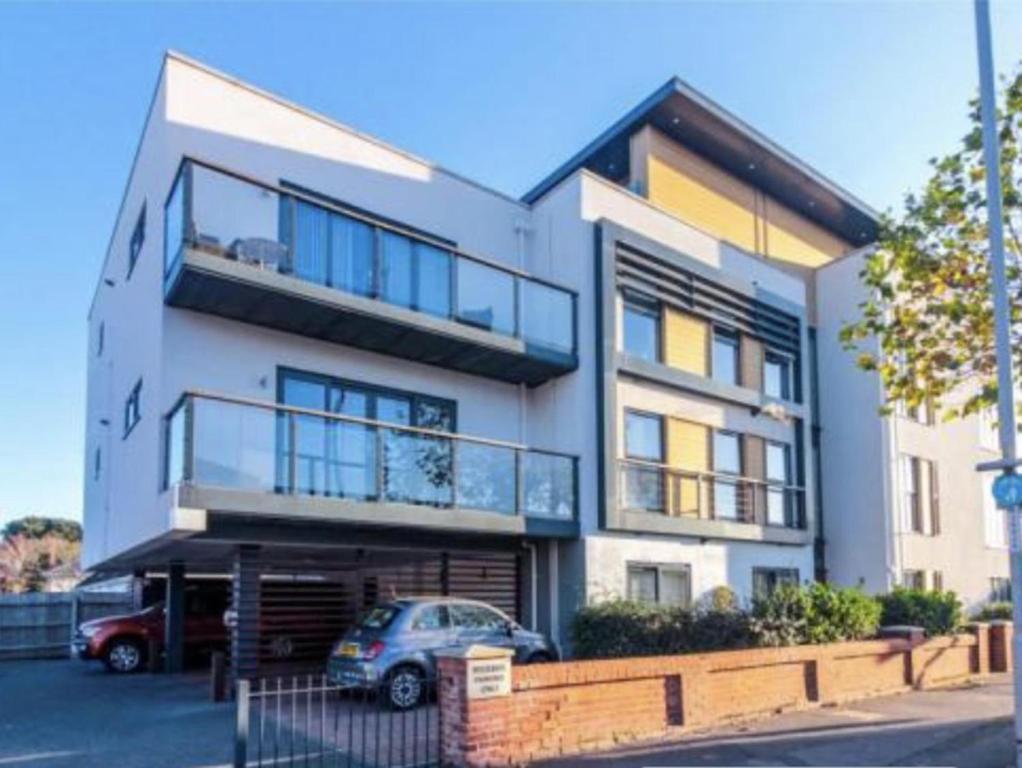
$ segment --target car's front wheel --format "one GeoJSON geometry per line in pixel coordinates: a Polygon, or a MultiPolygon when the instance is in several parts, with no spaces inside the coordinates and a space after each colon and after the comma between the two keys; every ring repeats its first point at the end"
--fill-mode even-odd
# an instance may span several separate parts
{"type": "Polygon", "coordinates": [[[387,689],[388,701],[393,708],[400,710],[405,710],[415,707],[422,700],[425,686],[423,674],[417,667],[405,665],[397,668],[389,675],[387,689]]]}
{"type": "Polygon", "coordinates": [[[106,665],[111,671],[122,674],[136,673],[142,667],[143,657],[142,645],[137,641],[129,638],[119,638],[111,641],[106,650],[104,658],[106,665]]]}

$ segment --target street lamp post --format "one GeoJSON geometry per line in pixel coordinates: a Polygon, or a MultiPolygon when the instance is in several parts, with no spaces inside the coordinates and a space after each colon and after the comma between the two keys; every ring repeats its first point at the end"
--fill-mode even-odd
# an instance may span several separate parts
{"type": "MultiPolygon", "coordinates": [[[[989,0],[975,0],[975,15],[980,84],[980,97],[984,158],[986,175],[988,224],[995,324],[996,355],[998,370],[998,411],[1001,460],[983,468],[1000,469],[1002,476],[997,479],[995,496],[1000,506],[1008,508],[1013,612],[1014,624],[1017,630],[1022,630],[1022,561],[1020,519],[1022,507],[1022,479],[1015,472],[1018,462],[1016,447],[1016,424],[1014,398],[1013,367],[1010,330],[1010,309],[1007,289],[1003,234],[1003,217],[999,143],[997,130],[989,0]]],[[[1015,768],[1022,768],[1022,647],[1022,631],[1015,631],[1013,639],[1014,660],[1015,768]]]]}

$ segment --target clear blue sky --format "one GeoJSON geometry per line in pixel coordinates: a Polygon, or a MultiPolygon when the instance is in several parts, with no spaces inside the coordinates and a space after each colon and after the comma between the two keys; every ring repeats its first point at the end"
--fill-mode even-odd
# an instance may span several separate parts
{"type": "MultiPolygon", "coordinates": [[[[107,5],[65,4],[0,5],[0,322],[5,338],[0,370],[0,521],[32,512],[80,518],[86,312],[164,50],[171,47],[505,192],[520,194],[675,73],[879,209],[890,207],[926,177],[926,159],[953,147],[965,130],[965,106],[976,85],[971,3],[712,3],[701,4],[331,4],[107,5]]],[[[999,71],[1011,70],[1022,56],[1022,3],[994,4],[995,49],[999,71]]]]}

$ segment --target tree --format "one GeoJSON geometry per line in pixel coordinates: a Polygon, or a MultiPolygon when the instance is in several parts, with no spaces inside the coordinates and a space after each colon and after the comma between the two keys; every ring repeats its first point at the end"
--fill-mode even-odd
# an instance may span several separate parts
{"type": "Polygon", "coordinates": [[[39,537],[30,537],[20,533],[10,537],[6,537],[0,545],[0,592],[33,592],[42,591],[46,586],[47,571],[59,565],[69,563],[77,567],[80,544],[52,534],[39,537]]]}
{"type": "Polygon", "coordinates": [[[31,539],[36,539],[51,535],[70,542],[80,542],[82,538],[82,528],[78,522],[61,518],[37,516],[27,516],[8,523],[4,528],[2,533],[4,540],[21,535],[31,539]]]}
{"type": "MultiPolygon", "coordinates": [[[[970,104],[971,129],[956,152],[930,162],[933,175],[920,193],[907,195],[901,217],[884,216],[876,249],[868,258],[861,277],[870,296],[860,305],[861,317],[841,330],[847,348],[858,351],[858,367],[878,373],[886,391],[885,411],[898,400],[915,407],[927,401],[947,418],[963,417],[997,403],[997,391],[993,307],[990,289],[985,184],[979,104],[975,98],[970,104]]],[[[1022,157],[1019,140],[1022,133],[1022,70],[1006,83],[997,119],[1001,150],[1001,178],[1004,200],[1007,277],[1016,376],[1022,361],[1022,286],[1022,157]]]]}

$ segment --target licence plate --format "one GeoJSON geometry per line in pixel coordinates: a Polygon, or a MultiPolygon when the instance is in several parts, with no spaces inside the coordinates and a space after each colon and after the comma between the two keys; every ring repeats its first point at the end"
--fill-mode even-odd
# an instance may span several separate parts
{"type": "Polygon", "coordinates": [[[358,644],[354,643],[344,643],[339,650],[339,656],[350,658],[357,657],[360,649],[358,644]]]}

